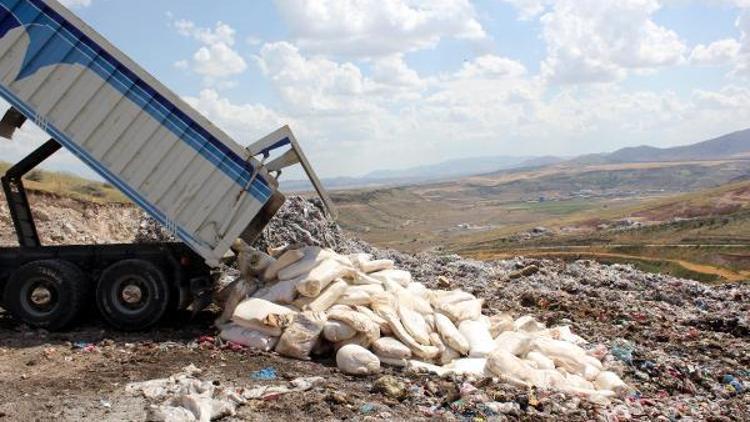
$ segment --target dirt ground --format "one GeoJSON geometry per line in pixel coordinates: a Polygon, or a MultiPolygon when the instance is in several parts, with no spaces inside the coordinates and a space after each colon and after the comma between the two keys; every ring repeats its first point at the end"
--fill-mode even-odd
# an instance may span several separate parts
{"type": "Polygon", "coordinates": [[[345,419],[363,415],[359,408],[366,403],[375,403],[387,407],[391,417],[409,419],[422,416],[413,407],[368,392],[375,377],[355,378],[340,374],[333,361],[306,362],[288,359],[271,354],[221,349],[196,341],[204,334],[213,332],[209,325],[213,314],[204,313],[185,327],[175,328],[176,322],[168,323],[147,334],[114,333],[92,322],[66,333],[49,333],[20,326],[4,314],[0,314],[0,391],[0,420],[16,421],[145,420],[148,404],[145,399],[125,392],[125,384],[132,382],[167,377],[191,363],[204,370],[203,378],[240,387],[279,383],[299,377],[322,376],[326,379],[325,385],[303,393],[290,393],[272,401],[254,401],[238,409],[237,420],[312,420],[345,419]],[[280,373],[277,381],[258,381],[250,379],[251,372],[272,366],[280,373]]]}

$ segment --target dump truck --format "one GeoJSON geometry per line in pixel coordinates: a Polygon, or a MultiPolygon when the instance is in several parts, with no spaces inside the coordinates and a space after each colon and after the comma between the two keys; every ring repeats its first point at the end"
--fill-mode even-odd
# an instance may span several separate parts
{"type": "Polygon", "coordinates": [[[243,148],[56,0],[0,0],[0,96],[11,105],[0,122],[0,136],[8,138],[28,120],[48,134],[50,139],[12,167],[1,178],[19,245],[0,249],[0,305],[19,320],[36,327],[59,329],[67,326],[94,303],[105,321],[118,329],[139,330],[157,323],[169,309],[195,308],[208,301],[215,271],[238,238],[252,243],[285,200],[278,188],[278,178],[284,168],[300,163],[331,213],[332,205],[288,125],[243,148]],[[68,150],[168,230],[179,242],[128,244],[45,246],[40,243],[22,177],[61,148],[68,150]]]}

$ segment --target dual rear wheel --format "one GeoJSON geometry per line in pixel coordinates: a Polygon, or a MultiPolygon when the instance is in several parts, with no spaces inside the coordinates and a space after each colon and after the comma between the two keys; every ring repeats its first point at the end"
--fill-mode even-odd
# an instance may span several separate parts
{"type": "MultiPolygon", "coordinates": [[[[65,260],[40,260],[28,263],[19,268],[9,279],[5,287],[4,296],[5,305],[14,317],[32,326],[53,330],[63,329],[75,320],[90,301],[91,282],[77,266],[65,260]]],[[[108,324],[118,329],[128,331],[142,330],[157,323],[165,313],[169,305],[170,297],[169,285],[163,271],[155,265],[145,260],[131,259],[116,262],[104,270],[97,283],[95,297],[100,314],[108,324]]]]}

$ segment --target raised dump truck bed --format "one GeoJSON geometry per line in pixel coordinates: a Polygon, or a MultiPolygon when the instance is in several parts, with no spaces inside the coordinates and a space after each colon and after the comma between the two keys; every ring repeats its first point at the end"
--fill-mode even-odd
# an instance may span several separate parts
{"type": "MultiPolygon", "coordinates": [[[[5,307],[22,320],[42,327],[59,328],[72,319],[89,286],[80,280],[82,275],[96,285],[98,306],[108,321],[121,328],[142,328],[158,320],[163,312],[141,316],[154,306],[153,300],[162,301],[174,296],[158,294],[165,289],[185,299],[185,280],[206,279],[209,267],[216,267],[238,237],[251,242],[284,202],[275,177],[283,168],[300,162],[327,205],[331,204],[288,127],[283,127],[244,149],[55,0],[0,0],[0,95],[13,106],[0,121],[0,136],[8,137],[28,119],[50,135],[51,140],[5,174],[3,185],[19,239],[20,249],[0,249],[0,286],[5,307]],[[20,177],[60,148],[60,144],[121,191],[190,248],[190,254],[174,245],[142,246],[143,254],[121,246],[101,246],[49,249],[40,244],[20,177]],[[174,261],[148,259],[156,252],[177,256],[177,262],[188,260],[192,265],[175,267],[174,261]],[[265,164],[270,151],[288,146],[289,150],[265,164]],[[170,277],[180,267],[190,274],[177,280],[170,277]],[[115,313],[109,303],[119,301],[121,306],[115,313]]],[[[189,282],[193,294],[197,284],[189,282]]]]}

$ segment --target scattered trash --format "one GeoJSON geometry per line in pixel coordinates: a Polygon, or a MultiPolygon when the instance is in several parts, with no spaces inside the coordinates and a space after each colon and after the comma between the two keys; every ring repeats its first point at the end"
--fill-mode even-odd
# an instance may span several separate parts
{"type": "Polygon", "coordinates": [[[260,370],[256,371],[251,374],[251,379],[258,380],[275,380],[278,376],[275,368],[271,367],[267,367],[260,370]]]}
{"type": "Polygon", "coordinates": [[[237,388],[197,378],[203,371],[190,364],[180,372],[167,378],[131,383],[125,387],[126,393],[139,394],[151,402],[148,408],[148,421],[173,421],[177,420],[194,421],[209,421],[235,415],[237,407],[246,404],[248,400],[273,400],[292,392],[305,392],[323,383],[323,377],[297,378],[284,385],[267,385],[250,388],[237,388]]]}

